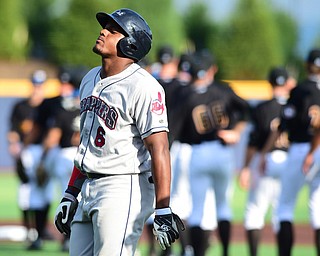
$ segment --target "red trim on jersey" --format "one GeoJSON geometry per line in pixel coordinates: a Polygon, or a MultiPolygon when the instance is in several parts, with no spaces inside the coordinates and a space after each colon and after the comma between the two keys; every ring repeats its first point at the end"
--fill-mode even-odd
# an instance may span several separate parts
{"type": "Polygon", "coordinates": [[[86,178],[86,176],[82,173],[81,172],[76,166],[74,166],[71,176],[69,180],[68,186],[76,187],[75,184],[75,183],[77,180],[86,178]]]}

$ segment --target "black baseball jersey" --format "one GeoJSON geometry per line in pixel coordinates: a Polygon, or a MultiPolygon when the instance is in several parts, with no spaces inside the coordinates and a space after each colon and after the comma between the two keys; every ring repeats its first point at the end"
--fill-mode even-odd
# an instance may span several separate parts
{"type": "Polygon", "coordinates": [[[310,142],[312,135],[312,130],[311,126],[312,116],[316,116],[320,114],[320,80],[318,83],[308,79],[298,84],[299,85],[291,91],[289,99],[282,113],[281,118],[280,130],[283,131],[285,130],[288,131],[288,137],[290,142],[310,142]]]}
{"type": "Polygon", "coordinates": [[[36,143],[41,143],[44,137],[47,133],[50,128],[55,124],[55,118],[58,113],[63,110],[62,101],[63,98],[61,96],[57,96],[55,97],[46,99],[41,103],[37,109],[37,111],[35,119],[35,123],[39,126],[40,130],[40,132],[39,136],[35,142],[36,143]]]}
{"type": "Polygon", "coordinates": [[[158,80],[164,89],[165,93],[165,98],[166,102],[168,119],[169,134],[169,144],[171,145],[174,140],[176,139],[176,135],[175,131],[179,130],[180,128],[178,127],[180,123],[176,120],[180,115],[179,111],[181,111],[181,106],[183,105],[183,101],[185,98],[186,90],[188,86],[188,83],[179,80],[175,78],[176,79],[166,80],[158,80]]]}
{"type": "MultiPolygon", "coordinates": [[[[252,116],[251,120],[253,127],[250,133],[249,138],[248,144],[251,146],[256,147],[258,151],[262,150],[268,138],[272,131],[275,131],[279,128],[281,112],[283,108],[283,105],[279,103],[277,99],[273,97],[273,99],[260,103],[255,107],[253,108],[252,112],[252,116]]],[[[273,149],[287,150],[288,144],[286,139],[286,142],[282,141],[276,142],[273,149]]]]}
{"type": "Polygon", "coordinates": [[[52,127],[61,129],[62,133],[61,139],[59,144],[61,148],[71,147],[75,145],[72,144],[72,137],[75,131],[74,130],[73,125],[76,118],[80,116],[80,110],[78,109],[74,109],[66,110],[68,109],[63,109],[59,111],[55,117],[54,123],[52,127]]]}
{"type": "Polygon", "coordinates": [[[10,130],[18,133],[20,137],[20,140],[23,141],[25,135],[31,131],[35,114],[36,107],[31,106],[28,101],[28,99],[24,99],[19,101],[14,105],[14,106],[11,113],[10,119],[11,127],[10,125],[10,130]]]}
{"type": "Polygon", "coordinates": [[[215,81],[214,83],[207,87],[203,88],[198,88],[188,87],[188,94],[182,102],[179,114],[175,119],[176,122],[181,122],[179,126],[181,128],[178,137],[179,141],[183,143],[194,144],[198,144],[204,141],[218,140],[217,131],[221,129],[233,129],[237,122],[248,120],[249,106],[245,100],[236,95],[229,85],[227,84],[215,81]]]}

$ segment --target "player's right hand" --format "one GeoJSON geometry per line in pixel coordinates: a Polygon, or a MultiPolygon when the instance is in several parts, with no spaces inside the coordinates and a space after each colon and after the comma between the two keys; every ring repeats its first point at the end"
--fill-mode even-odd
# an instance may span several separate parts
{"type": "Polygon", "coordinates": [[[170,208],[166,208],[170,212],[166,214],[159,214],[161,215],[156,214],[154,220],[154,224],[153,232],[162,250],[165,250],[171,246],[171,244],[175,242],[175,240],[179,238],[179,230],[184,230],[185,228],[183,223],[179,216],[173,213],[172,213],[170,208]]]}
{"type": "Polygon", "coordinates": [[[75,214],[76,210],[78,206],[78,200],[71,194],[66,192],[59,205],[56,211],[54,221],[56,227],[61,233],[67,235],[69,238],[71,232],[70,227],[71,222],[75,214]]]}

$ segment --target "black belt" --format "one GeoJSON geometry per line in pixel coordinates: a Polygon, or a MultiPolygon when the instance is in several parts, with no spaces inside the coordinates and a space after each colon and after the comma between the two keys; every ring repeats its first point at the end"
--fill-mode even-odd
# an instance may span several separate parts
{"type": "Polygon", "coordinates": [[[90,173],[86,172],[85,175],[90,179],[98,179],[110,176],[112,175],[106,174],[94,173],[90,173]]]}
{"type": "MultiPolygon", "coordinates": [[[[106,174],[94,173],[90,173],[86,172],[85,175],[88,177],[86,178],[93,179],[98,179],[110,176],[113,176],[113,174],[106,174]]],[[[152,176],[151,175],[148,179],[149,183],[154,183],[152,176]]]]}

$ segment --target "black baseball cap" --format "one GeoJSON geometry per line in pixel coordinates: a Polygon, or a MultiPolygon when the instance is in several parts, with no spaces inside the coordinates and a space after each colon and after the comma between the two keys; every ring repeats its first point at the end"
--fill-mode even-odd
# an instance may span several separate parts
{"type": "Polygon", "coordinates": [[[281,67],[271,68],[269,75],[268,80],[272,86],[281,86],[285,84],[289,76],[287,71],[285,68],[281,67]]]}
{"type": "Polygon", "coordinates": [[[165,64],[170,62],[173,58],[174,56],[174,52],[172,47],[168,45],[163,45],[165,46],[160,47],[157,53],[157,57],[161,64],[165,64]]]}
{"type": "Polygon", "coordinates": [[[47,79],[47,75],[45,71],[43,70],[37,70],[33,72],[31,76],[31,82],[32,82],[34,86],[38,86],[43,84],[47,79]]]}
{"type": "Polygon", "coordinates": [[[184,53],[180,55],[178,66],[178,70],[181,71],[190,73],[192,62],[192,54],[190,53],[184,53]]]}
{"type": "Polygon", "coordinates": [[[213,55],[210,51],[206,49],[203,49],[194,53],[193,54],[191,60],[191,67],[190,72],[191,70],[191,75],[195,78],[202,78],[205,73],[206,72],[207,72],[210,67],[215,64],[215,60],[213,55]]]}
{"type": "Polygon", "coordinates": [[[314,65],[318,67],[320,67],[320,48],[316,48],[318,49],[312,49],[309,53],[307,58],[307,62],[314,65]]]}

